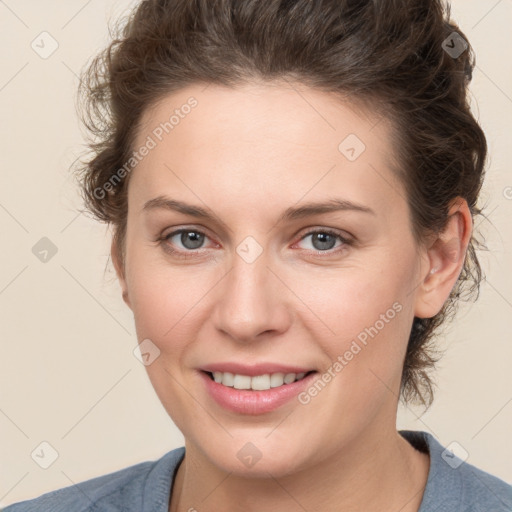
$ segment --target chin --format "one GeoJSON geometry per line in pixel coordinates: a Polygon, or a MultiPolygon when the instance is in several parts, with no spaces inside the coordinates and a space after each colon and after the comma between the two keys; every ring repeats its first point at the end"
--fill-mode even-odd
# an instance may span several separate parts
{"type": "Polygon", "coordinates": [[[228,446],[218,445],[205,451],[213,464],[224,471],[243,477],[260,478],[267,478],[271,477],[280,478],[292,474],[302,469],[307,462],[303,443],[297,443],[297,446],[289,446],[287,450],[283,450],[283,443],[277,439],[273,442],[270,435],[269,439],[261,438],[254,436],[254,441],[250,441],[251,436],[244,436],[243,440],[229,440],[228,446]]]}

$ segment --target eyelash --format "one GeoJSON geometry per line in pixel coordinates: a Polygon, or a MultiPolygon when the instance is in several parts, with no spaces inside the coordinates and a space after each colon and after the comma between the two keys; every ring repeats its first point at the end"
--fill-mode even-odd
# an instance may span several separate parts
{"type": "MultiPolygon", "coordinates": [[[[169,248],[167,241],[174,236],[184,232],[191,232],[209,237],[201,231],[191,228],[184,228],[172,232],[164,236],[160,236],[155,242],[162,246],[162,249],[175,257],[183,259],[191,259],[201,257],[198,253],[201,249],[183,251],[169,248]]],[[[353,245],[355,241],[344,237],[338,232],[328,228],[308,231],[304,236],[300,238],[299,242],[311,235],[318,234],[327,234],[335,237],[341,241],[344,244],[335,249],[331,249],[322,251],[313,251],[314,255],[317,255],[321,257],[327,257],[340,252],[353,245]]]]}

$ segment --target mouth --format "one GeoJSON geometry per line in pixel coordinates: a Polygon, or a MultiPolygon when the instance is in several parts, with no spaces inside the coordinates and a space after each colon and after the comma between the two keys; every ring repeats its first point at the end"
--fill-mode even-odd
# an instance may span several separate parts
{"type": "Polygon", "coordinates": [[[256,415],[272,413],[291,401],[317,378],[319,372],[302,366],[289,366],[267,363],[250,366],[226,362],[198,369],[208,396],[225,410],[238,415],[256,415]]]}
{"type": "Polygon", "coordinates": [[[218,371],[213,372],[200,370],[205,374],[213,381],[226,387],[239,390],[256,391],[264,391],[285,386],[304,379],[310,375],[319,372],[312,370],[307,372],[293,373],[287,373],[277,372],[251,376],[218,371]]]}

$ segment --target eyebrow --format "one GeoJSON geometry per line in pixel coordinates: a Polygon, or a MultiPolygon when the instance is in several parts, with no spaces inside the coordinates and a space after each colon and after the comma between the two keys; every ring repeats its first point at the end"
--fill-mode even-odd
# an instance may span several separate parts
{"type": "MultiPolygon", "coordinates": [[[[370,214],[376,216],[376,212],[367,206],[343,199],[337,198],[322,202],[310,202],[298,207],[291,207],[285,210],[281,216],[278,222],[288,221],[305,218],[310,216],[339,211],[356,211],[370,214]]],[[[157,209],[161,209],[178,212],[187,215],[214,221],[217,220],[207,209],[199,206],[193,205],[164,196],[159,196],[146,202],[142,209],[142,213],[157,209]]]]}

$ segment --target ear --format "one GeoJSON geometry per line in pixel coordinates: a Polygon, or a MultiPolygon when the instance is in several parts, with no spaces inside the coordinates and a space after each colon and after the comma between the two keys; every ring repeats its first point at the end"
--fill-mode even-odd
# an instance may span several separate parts
{"type": "Polygon", "coordinates": [[[422,267],[422,281],[416,291],[415,316],[422,318],[431,318],[439,312],[448,298],[461,272],[464,263],[467,247],[471,238],[472,228],[472,216],[465,199],[458,197],[452,201],[448,214],[449,218],[445,230],[431,242],[427,250],[428,268],[422,267]]]}
{"type": "Polygon", "coordinates": [[[122,289],[122,296],[124,301],[131,310],[132,308],[129,298],[125,274],[125,270],[122,263],[120,254],[119,253],[114,239],[111,246],[111,256],[113,264],[122,289]]]}

